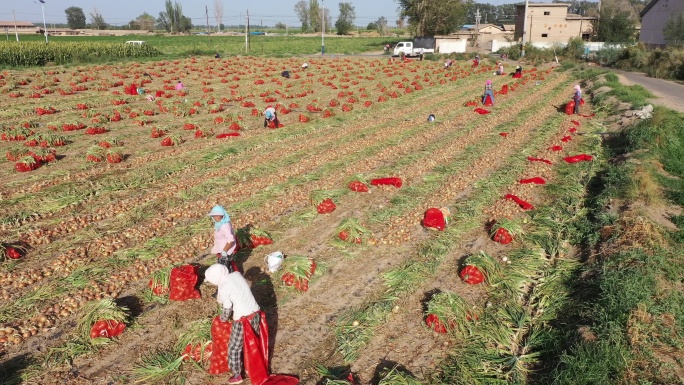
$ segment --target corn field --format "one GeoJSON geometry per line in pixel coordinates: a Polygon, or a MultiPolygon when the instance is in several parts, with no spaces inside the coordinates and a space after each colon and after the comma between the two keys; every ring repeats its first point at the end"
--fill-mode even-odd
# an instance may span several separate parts
{"type": "Polygon", "coordinates": [[[0,65],[9,66],[41,66],[51,62],[58,64],[67,64],[74,61],[87,61],[91,57],[131,58],[160,56],[161,52],[149,45],[129,45],[118,43],[66,42],[52,42],[48,44],[40,42],[1,42],[0,47],[0,65]]]}

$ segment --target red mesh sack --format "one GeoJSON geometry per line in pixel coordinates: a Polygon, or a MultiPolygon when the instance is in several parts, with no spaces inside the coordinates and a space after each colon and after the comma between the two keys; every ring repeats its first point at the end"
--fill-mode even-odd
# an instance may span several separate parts
{"type": "Polygon", "coordinates": [[[492,237],[492,240],[499,243],[504,244],[510,244],[512,241],[512,237],[510,233],[504,228],[503,227],[499,227],[492,237]]]}
{"type": "Polygon", "coordinates": [[[124,90],[125,94],[130,95],[137,95],[137,85],[135,84],[130,84],[129,86],[124,88],[124,90]]]}
{"type": "Polygon", "coordinates": [[[212,353],[213,343],[209,342],[205,347],[203,343],[192,344],[188,344],[183,351],[182,354],[184,360],[192,360],[198,363],[202,363],[202,361],[208,361],[210,358],[212,353]]]}
{"type": "Polygon", "coordinates": [[[493,104],[492,100],[490,95],[486,95],[484,99],[484,106],[492,106],[493,104]]]}
{"type": "Polygon", "coordinates": [[[507,199],[512,200],[516,203],[524,210],[528,210],[535,209],[533,205],[523,200],[517,196],[512,194],[506,194],[504,198],[507,199]]]}
{"type": "Polygon", "coordinates": [[[396,187],[399,188],[402,186],[402,182],[401,178],[395,177],[390,177],[386,178],[378,178],[374,179],[371,181],[371,185],[375,186],[384,185],[391,185],[396,187]]]}
{"type": "Polygon", "coordinates": [[[92,325],[90,332],[90,337],[94,339],[95,338],[112,338],[122,334],[126,327],[126,325],[122,322],[115,321],[111,320],[99,320],[92,325]]]}
{"type": "Polygon", "coordinates": [[[435,229],[440,231],[444,230],[446,223],[445,219],[444,214],[440,209],[436,208],[430,208],[425,212],[423,222],[423,226],[429,229],[435,229]]]}
{"type": "Polygon", "coordinates": [[[201,297],[200,292],[195,288],[198,281],[198,266],[194,265],[184,265],[172,269],[170,277],[170,287],[169,300],[184,301],[190,299],[196,299],[201,297]]]}
{"type": "Polygon", "coordinates": [[[584,154],[578,154],[578,155],[566,157],[562,159],[568,163],[575,163],[585,161],[592,161],[593,159],[594,158],[590,155],[584,154]]]}
{"type": "Polygon", "coordinates": [[[221,139],[229,137],[235,137],[240,136],[240,133],[234,132],[230,132],[232,133],[223,133],[216,136],[216,138],[221,139]]]}
{"type": "Polygon", "coordinates": [[[336,208],[336,206],[334,202],[333,202],[331,198],[327,198],[324,200],[316,207],[319,214],[325,214],[333,212],[336,208]]]}
{"type": "Polygon", "coordinates": [[[229,371],[228,358],[228,347],[232,326],[232,322],[224,322],[220,321],[220,317],[216,316],[213,320],[211,328],[212,344],[212,349],[210,359],[210,364],[209,373],[213,375],[217,375],[225,373],[229,371]]]}
{"type": "Polygon", "coordinates": [[[524,184],[536,184],[543,185],[546,183],[545,179],[544,179],[540,177],[532,177],[534,178],[523,179],[519,181],[519,183],[524,184]]]}
{"type": "Polygon", "coordinates": [[[368,186],[365,184],[359,181],[353,181],[348,184],[348,186],[352,191],[359,192],[368,192],[368,186]]]}
{"type": "Polygon", "coordinates": [[[437,315],[433,314],[429,314],[426,318],[425,321],[426,325],[435,331],[435,332],[443,334],[447,332],[446,326],[442,323],[437,315]]]}
{"type": "Polygon", "coordinates": [[[566,115],[570,115],[574,114],[575,103],[574,99],[566,104],[565,111],[566,115]]]}

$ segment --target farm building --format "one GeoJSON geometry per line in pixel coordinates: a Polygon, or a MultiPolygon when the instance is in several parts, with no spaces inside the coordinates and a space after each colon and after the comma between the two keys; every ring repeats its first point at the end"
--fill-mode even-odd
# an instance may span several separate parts
{"type": "Polygon", "coordinates": [[[521,40],[523,33],[526,33],[526,41],[533,42],[566,43],[571,37],[581,37],[585,40],[588,40],[593,31],[591,22],[597,18],[573,14],[568,13],[569,4],[559,3],[529,3],[527,15],[525,12],[525,4],[517,4],[516,8],[515,31],[514,35],[516,40],[521,40]],[[525,31],[525,18],[527,21],[527,28],[525,31]]]}
{"type": "Polygon", "coordinates": [[[477,43],[479,44],[492,41],[493,40],[506,40],[513,37],[513,26],[509,25],[495,24],[481,24],[478,26],[470,24],[471,25],[465,25],[456,33],[449,35],[452,38],[464,39],[473,42],[477,37],[477,43]]]}
{"type": "Polygon", "coordinates": [[[645,44],[655,46],[665,46],[665,41],[663,33],[663,28],[667,21],[673,16],[684,12],[684,1],[678,0],[652,0],[644,9],[640,14],[641,18],[641,29],[639,37],[639,41],[645,44]]]}
{"type": "Polygon", "coordinates": [[[13,21],[0,21],[0,28],[3,32],[14,33],[15,31],[15,23],[16,25],[16,32],[23,34],[33,34],[37,32],[38,28],[34,24],[30,22],[20,21],[15,22],[13,21]]]}
{"type": "Polygon", "coordinates": [[[465,52],[468,44],[467,37],[456,35],[446,35],[444,36],[435,36],[435,52],[441,53],[450,52],[465,52]]]}

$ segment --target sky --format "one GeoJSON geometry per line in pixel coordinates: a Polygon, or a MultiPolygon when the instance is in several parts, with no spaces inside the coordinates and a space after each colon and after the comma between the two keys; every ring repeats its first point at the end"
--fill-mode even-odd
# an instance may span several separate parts
{"type": "MultiPolygon", "coordinates": [[[[86,16],[87,22],[91,22],[89,14],[95,8],[102,14],[106,22],[113,25],[124,25],[146,12],[156,17],[164,8],[165,0],[44,0],[45,19],[47,23],[66,23],[65,9],[74,6],[82,8],[86,16]]],[[[244,24],[244,15],[249,9],[251,25],[256,25],[272,26],[279,21],[293,27],[299,27],[300,23],[294,11],[297,0],[222,0],[224,12],[223,22],[227,25],[244,24]]],[[[393,0],[345,0],[355,6],[356,16],[355,25],[364,26],[382,16],[386,17],[389,25],[394,25],[397,18],[397,2],[393,0]]],[[[0,21],[13,21],[12,9],[16,14],[17,21],[29,21],[42,25],[41,4],[36,0],[0,0],[0,21]]],[[[183,13],[192,19],[194,24],[206,25],[205,5],[209,8],[210,24],[216,25],[213,9],[214,0],[176,0],[182,5],[183,13]]],[[[330,9],[332,18],[336,20],[339,13],[338,7],[339,1],[319,0],[319,4],[324,3],[326,8],[330,9]]],[[[497,5],[515,2],[510,0],[477,1],[497,5]]]]}

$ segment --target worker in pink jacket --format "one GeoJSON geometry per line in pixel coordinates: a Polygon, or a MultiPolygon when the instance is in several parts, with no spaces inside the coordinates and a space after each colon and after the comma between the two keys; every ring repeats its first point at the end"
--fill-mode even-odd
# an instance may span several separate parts
{"type": "Polygon", "coordinates": [[[214,225],[214,243],[211,250],[211,253],[217,255],[217,262],[227,267],[232,272],[237,270],[234,260],[234,255],[237,248],[237,243],[234,231],[229,216],[223,207],[219,205],[213,207],[208,215],[213,219],[214,225]]]}

